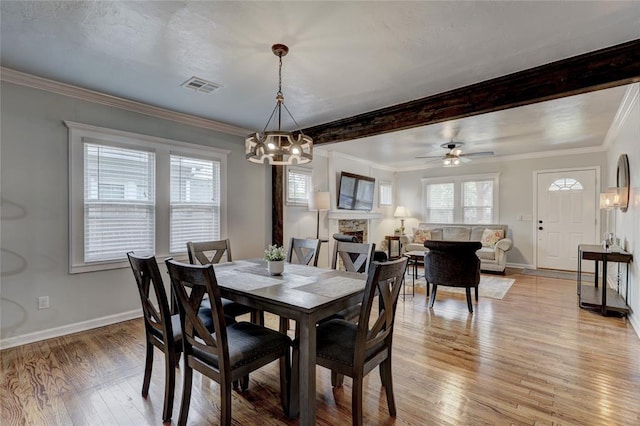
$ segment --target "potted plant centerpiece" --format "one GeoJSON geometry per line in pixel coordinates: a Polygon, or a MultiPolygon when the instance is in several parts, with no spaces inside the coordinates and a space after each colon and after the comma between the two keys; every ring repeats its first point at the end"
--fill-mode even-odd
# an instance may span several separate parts
{"type": "Polygon", "coordinates": [[[267,262],[270,275],[281,275],[284,270],[284,263],[286,256],[284,247],[280,246],[273,244],[275,245],[269,245],[267,249],[264,252],[264,258],[267,262]]]}

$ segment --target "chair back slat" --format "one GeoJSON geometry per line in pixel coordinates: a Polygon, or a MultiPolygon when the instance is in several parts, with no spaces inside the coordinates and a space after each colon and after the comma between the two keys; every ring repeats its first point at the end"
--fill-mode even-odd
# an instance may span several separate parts
{"type": "Polygon", "coordinates": [[[232,261],[232,257],[230,245],[230,239],[220,240],[201,242],[187,242],[187,246],[189,258],[189,263],[194,264],[206,265],[209,264],[217,264],[221,262],[224,255],[226,255],[226,261],[230,262],[232,261]]]}
{"type": "Polygon", "coordinates": [[[154,256],[136,256],[133,252],[129,252],[127,255],[139,292],[145,324],[145,328],[156,330],[161,333],[165,341],[173,338],[173,331],[171,321],[172,312],[170,308],[163,281],[156,260],[154,256]],[[155,296],[155,304],[152,295],[152,290],[155,296]]]}
{"type": "Polygon", "coordinates": [[[367,350],[384,342],[385,346],[390,348],[396,308],[399,295],[403,281],[408,258],[402,258],[397,260],[381,263],[374,262],[369,272],[363,298],[362,307],[358,323],[358,328],[355,345],[355,359],[363,362],[367,350]],[[378,318],[370,326],[372,309],[376,294],[378,298],[378,318]]]}
{"type": "Polygon", "coordinates": [[[320,247],[320,239],[304,239],[292,237],[290,240],[286,262],[297,264],[310,265],[317,266],[320,247]]]}
{"type": "Polygon", "coordinates": [[[220,294],[214,270],[213,265],[189,265],[169,259],[165,261],[171,279],[171,283],[178,300],[178,305],[183,332],[185,345],[184,350],[186,355],[192,354],[192,346],[225,360],[224,364],[220,361],[219,365],[229,365],[229,356],[226,333],[226,328],[220,294]],[[212,320],[215,334],[211,333],[198,315],[199,308],[206,294],[208,295],[211,306],[212,320]]]}
{"type": "Polygon", "coordinates": [[[346,270],[352,272],[363,272],[367,274],[375,248],[375,244],[346,242],[340,241],[336,241],[334,245],[334,254],[332,262],[332,269],[337,269],[338,258],[340,258],[346,270]]]}

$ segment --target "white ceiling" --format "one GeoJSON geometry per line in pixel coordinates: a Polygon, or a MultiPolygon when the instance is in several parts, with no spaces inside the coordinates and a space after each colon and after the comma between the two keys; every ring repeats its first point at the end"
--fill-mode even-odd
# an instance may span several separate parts
{"type": "MultiPolygon", "coordinates": [[[[45,1],[1,1],[1,66],[62,82],[252,130],[262,130],[275,103],[277,84],[277,59],[271,52],[272,43],[286,43],[292,50],[283,60],[283,90],[288,108],[303,128],[423,97],[616,44],[640,38],[640,2],[593,1],[585,2],[499,1],[393,2],[301,2],[45,1]],[[223,85],[211,94],[201,94],[179,86],[193,75],[223,85]]],[[[439,146],[453,135],[464,143],[464,152],[493,150],[497,157],[531,152],[601,146],[624,93],[623,87],[480,116],[356,141],[323,146],[398,168],[415,167],[425,163],[413,161],[414,156],[444,153],[439,146]]]]}

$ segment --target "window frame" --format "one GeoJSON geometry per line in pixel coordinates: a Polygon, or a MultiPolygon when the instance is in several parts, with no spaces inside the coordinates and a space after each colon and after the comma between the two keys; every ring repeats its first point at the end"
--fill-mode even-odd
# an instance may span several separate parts
{"type": "Polygon", "coordinates": [[[285,180],[285,204],[289,206],[295,206],[308,207],[308,198],[310,193],[313,192],[313,170],[309,168],[297,167],[292,167],[288,166],[286,169],[285,180]],[[297,173],[305,176],[308,180],[306,195],[304,198],[289,198],[290,176],[293,173],[297,173]]]}
{"type": "Polygon", "coordinates": [[[422,191],[421,210],[423,222],[427,222],[427,187],[432,184],[441,184],[448,183],[454,185],[454,193],[453,220],[452,224],[464,224],[464,199],[463,186],[465,182],[493,181],[492,195],[493,195],[491,222],[492,224],[499,223],[499,189],[500,173],[486,173],[488,174],[450,176],[431,178],[422,178],[422,191]]]}
{"type": "Polygon", "coordinates": [[[63,122],[68,127],[69,169],[69,225],[68,229],[69,273],[72,274],[130,267],[125,253],[124,258],[110,261],[84,262],[84,142],[88,142],[139,150],[143,150],[155,152],[156,160],[155,169],[156,195],[155,228],[155,253],[148,253],[160,258],[172,256],[186,259],[186,247],[182,253],[170,253],[170,155],[179,155],[216,161],[220,161],[220,234],[224,239],[227,234],[227,158],[231,151],[213,147],[95,126],[68,121],[63,122]]]}

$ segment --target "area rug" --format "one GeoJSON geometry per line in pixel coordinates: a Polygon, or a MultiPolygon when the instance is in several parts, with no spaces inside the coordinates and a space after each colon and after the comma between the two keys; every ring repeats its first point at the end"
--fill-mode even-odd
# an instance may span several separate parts
{"type": "MultiPolygon", "coordinates": [[[[480,283],[478,287],[479,293],[479,297],[485,297],[495,299],[503,299],[506,294],[514,283],[515,279],[491,276],[489,275],[481,275],[480,283]]],[[[465,288],[444,286],[439,286],[437,291],[438,293],[442,292],[464,294],[466,293],[465,288]]],[[[471,290],[472,297],[475,297],[474,289],[471,290]]],[[[424,283],[423,278],[420,284],[424,283]]]]}

